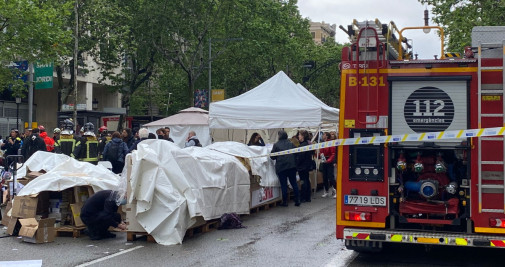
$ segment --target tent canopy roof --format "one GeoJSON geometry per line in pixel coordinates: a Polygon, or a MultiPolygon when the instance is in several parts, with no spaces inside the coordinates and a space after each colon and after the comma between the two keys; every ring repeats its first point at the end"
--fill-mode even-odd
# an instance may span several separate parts
{"type": "Polygon", "coordinates": [[[144,125],[144,127],[162,126],[175,125],[208,125],[208,120],[209,118],[208,111],[199,108],[193,107],[185,109],[174,115],[155,121],[149,123],[144,125]]]}
{"type": "Polygon", "coordinates": [[[321,101],[302,86],[294,83],[284,72],[280,72],[255,88],[238,96],[225,100],[210,104],[209,120],[210,128],[241,129],[264,129],[298,127],[311,127],[318,126],[323,122],[338,122],[338,118],[339,110],[328,106],[321,101]]]}

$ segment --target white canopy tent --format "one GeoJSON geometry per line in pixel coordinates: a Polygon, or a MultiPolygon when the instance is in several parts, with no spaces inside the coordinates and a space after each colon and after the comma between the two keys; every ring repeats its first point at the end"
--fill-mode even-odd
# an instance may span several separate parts
{"type": "Polygon", "coordinates": [[[194,107],[185,109],[176,114],[144,125],[150,132],[155,133],[158,128],[170,127],[170,136],[179,147],[183,148],[189,132],[193,130],[203,147],[211,144],[211,138],[209,128],[209,120],[208,111],[194,107]]]}
{"type": "Polygon", "coordinates": [[[285,128],[308,127],[318,127],[324,122],[338,122],[339,110],[328,106],[318,99],[307,90],[293,82],[284,72],[280,72],[255,88],[239,96],[210,104],[209,121],[209,125],[211,129],[264,129],[285,128]]]}

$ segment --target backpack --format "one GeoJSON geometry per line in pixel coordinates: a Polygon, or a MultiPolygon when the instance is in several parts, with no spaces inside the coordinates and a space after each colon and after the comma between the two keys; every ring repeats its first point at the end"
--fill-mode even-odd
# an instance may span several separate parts
{"type": "Polygon", "coordinates": [[[242,225],[242,221],[240,219],[239,215],[238,215],[235,213],[226,213],[221,216],[221,222],[219,228],[218,227],[219,230],[224,229],[231,229],[246,228],[246,227],[242,225]]]}
{"type": "Polygon", "coordinates": [[[196,139],[191,139],[195,142],[195,146],[199,147],[203,147],[202,146],[199,140],[195,138],[196,139]]]}
{"type": "Polygon", "coordinates": [[[111,161],[117,161],[119,160],[119,156],[120,144],[122,143],[112,142],[111,143],[111,144],[107,151],[106,158],[106,160],[111,161]]]}

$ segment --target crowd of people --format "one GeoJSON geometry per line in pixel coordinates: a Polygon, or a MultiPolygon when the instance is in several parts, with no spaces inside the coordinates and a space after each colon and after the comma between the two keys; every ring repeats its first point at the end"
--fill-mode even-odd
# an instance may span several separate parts
{"type": "Polygon", "coordinates": [[[50,152],[54,150],[55,139],[48,136],[44,126],[40,125],[38,128],[30,129],[26,129],[22,134],[16,129],[12,129],[8,137],[4,139],[0,136],[0,148],[3,152],[3,158],[0,157],[0,161],[2,161],[2,166],[8,166],[15,161],[17,162],[23,160],[19,158],[17,159],[11,156],[17,156],[21,155],[25,159],[29,158],[33,154],[38,151],[48,151],[50,152]]]}
{"type": "MultiPolygon", "coordinates": [[[[32,129],[27,129],[22,134],[16,129],[12,129],[8,137],[4,139],[0,136],[0,148],[3,152],[3,158],[0,156],[0,165],[9,168],[13,161],[22,161],[9,156],[21,155],[26,162],[36,151],[45,151],[65,154],[79,160],[96,164],[102,160],[111,162],[113,173],[121,173],[125,163],[125,156],[132,151],[137,149],[138,144],[142,141],[148,139],[159,139],[174,142],[170,136],[170,127],[158,128],[156,134],[150,133],[145,127],[137,131],[127,128],[120,131],[109,132],[106,126],[102,126],[98,130],[99,137],[95,135],[93,124],[88,122],[80,129],[80,133],[74,133],[74,122],[70,119],[66,119],[61,124],[61,128],[53,129],[53,136],[49,137],[44,126],[32,129]]],[[[276,162],[276,171],[280,181],[283,200],[283,206],[287,206],[287,180],[292,185],[295,196],[295,205],[299,206],[303,202],[311,202],[311,190],[309,172],[314,169],[316,160],[320,162],[320,170],[323,175],[324,192],[322,197],[336,196],[336,186],[334,173],[336,160],[336,147],[324,147],[317,153],[311,151],[287,155],[272,157],[276,162]],[[301,185],[300,191],[296,183],[296,172],[301,179],[301,185]]],[[[276,152],[309,145],[313,142],[322,142],[336,139],[336,132],[321,132],[315,139],[309,131],[301,130],[295,135],[288,139],[287,132],[279,131],[278,136],[279,140],[273,147],[272,152],[276,152]]],[[[185,147],[196,146],[202,146],[194,131],[190,131],[185,143],[185,147]]],[[[253,133],[248,143],[249,146],[266,146],[260,134],[253,133]]]]}
{"type": "MultiPolygon", "coordinates": [[[[170,136],[170,127],[156,129],[156,135],[150,132],[145,127],[137,131],[127,128],[120,131],[109,132],[107,127],[103,126],[98,129],[98,138],[95,134],[93,124],[88,122],[80,129],[79,133],[74,133],[74,124],[72,120],[67,119],[62,122],[61,127],[53,129],[53,136],[49,137],[44,126],[25,130],[24,134],[13,128],[8,137],[4,139],[0,136],[0,148],[3,152],[3,166],[8,169],[13,162],[18,162],[17,158],[8,156],[22,156],[26,162],[36,151],[44,151],[65,154],[78,160],[96,164],[101,160],[110,162],[114,173],[121,173],[125,164],[125,158],[127,154],[137,149],[140,142],[149,139],[159,139],[174,142],[170,136]]],[[[330,197],[336,198],[335,181],[336,147],[324,147],[317,154],[314,150],[292,154],[271,156],[271,160],[275,160],[275,169],[281,186],[282,200],[281,206],[288,206],[288,180],[293,190],[295,206],[299,206],[304,202],[311,202],[311,184],[309,176],[309,172],[315,169],[316,161],[320,162],[320,170],[323,175],[323,183],[324,189],[323,198],[330,197]],[[297,172],[301,182],[301,186],[299,189],[296,176],[297,172]]],[[[92,239],[101,239],[115,236],[106,230],[110,226],[126,229],[126,225],[121,222],[117,209],[119,199],[125,200],[124,196],[116,199],[109,197],[118,193],[113,191],[100,191],[88,200],[82,210],[81,218],[88,227],[88,233],[92,239]]],[[[286,131],[280,130],[278,134],[278,141],[273,146],[272,153],[288,150],[293,148],[306,146],[316,142],[323,142],[336,139],[336,132],[321,133],[314,138],[307,130],[301,130],[289,139],[286,131]]],[[[189,131],[184,147],[202,146],[194,131],[189,131]]],[[[260,134],[254,132],[248,143],[249,146],[266,146],[260,134]]]]}
{"type": "MultiPolygon", "coordinates": [[[[275,156],[271,156],[271,159],[276,161],[275,166],[276,172],[281,186],[282,202],[281,206],[288,206],[288,181],[293,189],[295,206],[299,206],[304,202],[311,202],[311,184],[309,176],[309,171],[316,169],[316,160],[320,162],[320,170],[323,175],[323,180],[324,192],[321,197],[325,198],[330,196],[336,199],[336,182],[335,177],[336,153],[336,147],[326,147],[320,149],[319,153],[312,151],[301,152],[293,154],[275,156]],[[301,188],[298,188],[296,176],[297,172],[301,182],[301,188]]],[[[282,130],[278,132],[278,141],[273,146],[271,153],[279,152],[295,148],[309,145],[317,141],[324,142],[336,139],[336,132],[322,132],[314,139],[312,134],[305,130],[298,131],[295,135],[288,139],[288,134],[282,130]]],[[[248,143],[249,146],[265,146],[264,141],[258,133],[253,133],[248,143]]]]}
{"type": "MultiPolygon", "coordinates": [[[[137,148],[139,142],[148,139],[161,139],[173,142],[172,138],[170,138],[170,127],[159,128],[156,132],[158,136],[150,133],[145,127],[137,131],[127,128],[120,131],[109,132],[107,127],[103,126],[98,129],[98,138],[95,134],[95,128],[93,124],[89,122],[82,127],[78,133],[74,133],[74,123],[71,119],[67,119],[62,122],[60,128],[53,129],[53,136],[49,137],[44,126],[40,126],[32,129],[26,129],[24,133],[20,133],[17,129],[12,129],[8,137],[4,139],[0,136],[0,148],[3,152],[3,157],[0,157],[0,165],[6,169],[11,168],[12,163],[26,161],[37,151],[44,151],[65,154],[78,160],[96,164],[102,160],[111,162],[113,172],[117,174],[121,172],[125,163],[125,156],[129,153],[137,148]]],[[[191,140],[195,146],[200,144],[194,132],[190,132],[191,140]]]]}

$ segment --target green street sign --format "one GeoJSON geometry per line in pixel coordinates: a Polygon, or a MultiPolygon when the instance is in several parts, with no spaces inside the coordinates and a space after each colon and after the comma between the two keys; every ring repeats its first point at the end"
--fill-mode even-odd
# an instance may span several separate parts
{"type": "Polygon", "coordinates": [[[34,75],[35,89],[49,89],[53,88],[53,63],[42,63],[38,62],[34,64],[34,75]]]}

